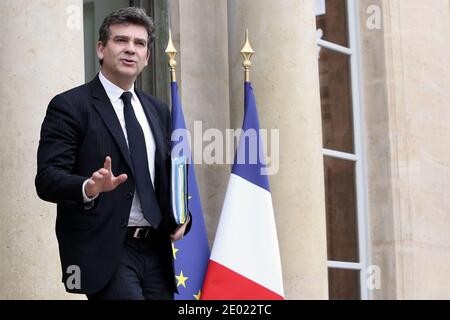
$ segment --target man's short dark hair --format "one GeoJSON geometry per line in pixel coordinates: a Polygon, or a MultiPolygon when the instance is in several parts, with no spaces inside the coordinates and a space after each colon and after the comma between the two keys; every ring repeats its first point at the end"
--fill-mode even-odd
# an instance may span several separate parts
{"type": "MultiPolygon", "coordinates": [[[[143,8],[131,7],[125,7],[117,10],[108,15],[104,20],[99,30],[99,40],[105,47],[110,37],[110,25],[131,23],[136,25],[143,26],[146,30],[148,34],[147,45],[149,50],[152,43],[155,38],[155,31],[154,24],[152,18],[148,16],[143,8]]],[[[102,64],[103,60],[100,60],[100,64],[102,64]]]]}

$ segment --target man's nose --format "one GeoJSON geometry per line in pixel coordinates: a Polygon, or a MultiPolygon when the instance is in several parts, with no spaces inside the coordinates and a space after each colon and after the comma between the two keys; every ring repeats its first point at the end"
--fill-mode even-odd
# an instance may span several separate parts
{"type": "Polygon", "coordinates": [[[130,41],[129,43],[128,41],[128,44],[126,48],[126,53],[129,54],[134,54],[136,52],[136,48],[133,42],[134,41],[130,41]]]}

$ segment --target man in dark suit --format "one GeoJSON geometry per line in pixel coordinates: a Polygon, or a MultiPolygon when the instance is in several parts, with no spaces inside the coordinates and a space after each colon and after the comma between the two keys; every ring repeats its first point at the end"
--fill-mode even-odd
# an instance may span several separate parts
{"type": "Polygon", "coordinates": [[[134,81],[147,64],[150,54],[149,48],[154,38],[153,22],[141,8],[122,8],[106,17],[99,31],[97,51],[102,70],[91,82],[55,96],[50,102],[42,127],[37,157],[38,165],[35,183],[37,192],[40,198],[57,204],[56,230],[62,267],[62,280],[68,292],[83,293],[90,299],[172,299],[176,288],[174,277],[171,242],[180,239],[189,229],[190,221],[181,226],[176,226],[171,213],[170,189],[170,114],[167,106],[154,98],[134,88],[134,81]]]}

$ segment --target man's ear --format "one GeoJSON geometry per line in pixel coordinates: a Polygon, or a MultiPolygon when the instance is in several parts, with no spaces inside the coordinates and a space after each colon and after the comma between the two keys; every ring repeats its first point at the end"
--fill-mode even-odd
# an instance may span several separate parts
{"type": "Polygon", "coordinates": [[[148,61],[150,57],[150,51],[151,50],[147,49],[148,53],[147,51],[147,55],[145,65],[146,67],[148,65],[148,61]]]}
{"type": "Polygon", "coordinates": [[[98,60],[102,60],[104,56],[103,53],[104,47],[102,42],[98,40],[96,48],[98,58],[100,59],[98,60]]]}

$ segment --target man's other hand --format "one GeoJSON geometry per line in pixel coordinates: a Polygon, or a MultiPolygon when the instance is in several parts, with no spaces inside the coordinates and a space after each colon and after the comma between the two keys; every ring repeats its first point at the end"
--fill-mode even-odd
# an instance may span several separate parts
{"type": "Polygon", "coordinates": [[[170,235],[171,240],[174,242],[179,240],[183,238],[186,228],[189,223],[190,219],[190,216],[188,215],[185,223],[177,228],[174,233],[170,235]]]}

